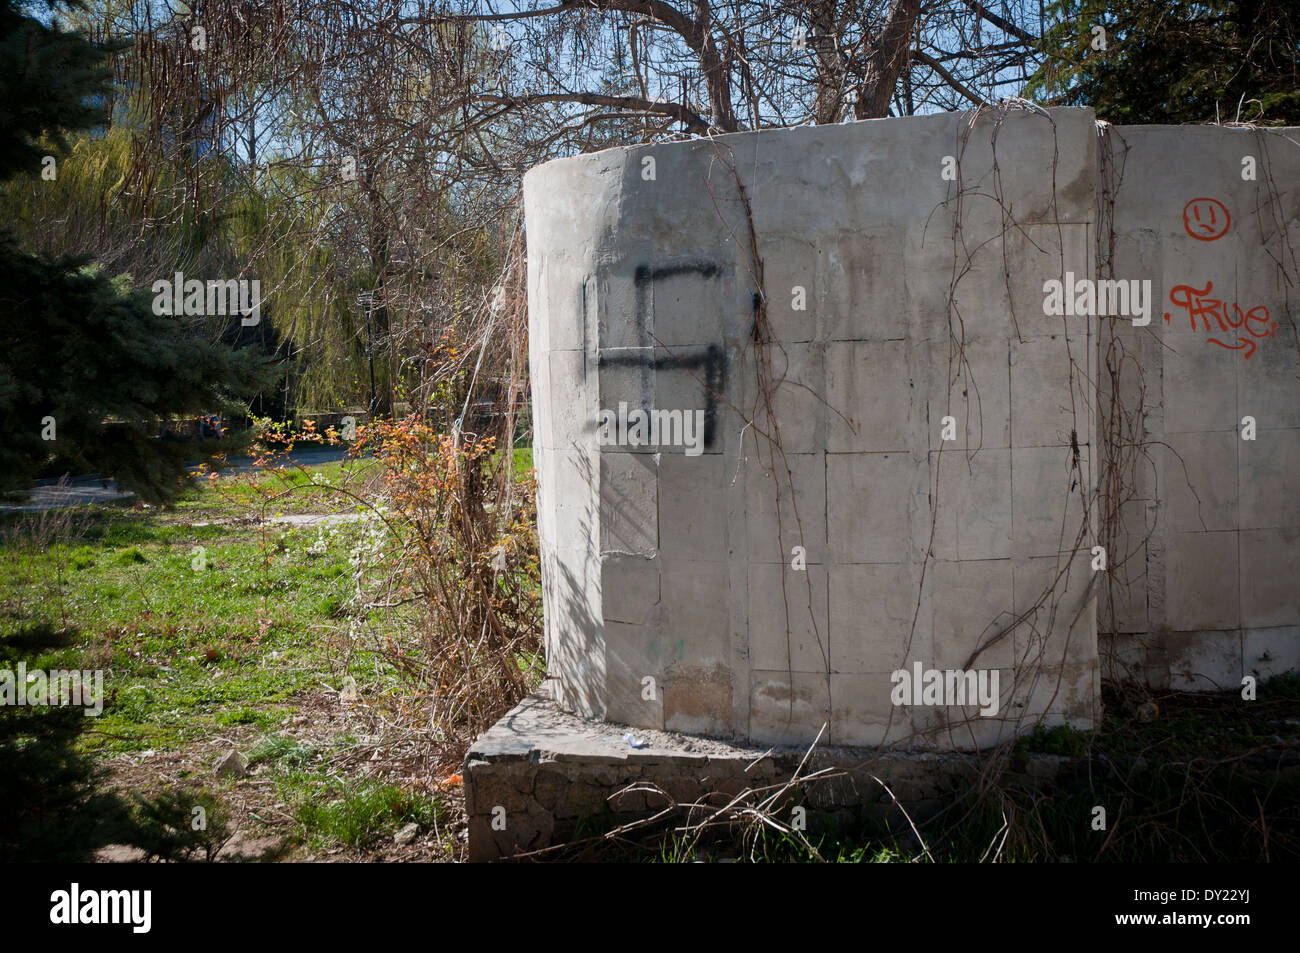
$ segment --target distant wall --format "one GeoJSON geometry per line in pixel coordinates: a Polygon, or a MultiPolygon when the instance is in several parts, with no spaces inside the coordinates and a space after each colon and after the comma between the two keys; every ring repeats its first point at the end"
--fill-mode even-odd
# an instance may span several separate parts
{"type": "Polygon", "coordinates": [[[1177,690],[1237,689],[1247,674],[1260,679],[1300,667],[1300,347],[1295,320],[1300,294],[1300,130],[1135,126],[1108,128],[1102,150],[1114,157],[1101,170],[1098,193],[1103,219],[1113,201],[1114,274],[1152,278],[1160,311],[1148,329],[1117,325],[1112,374],[1101,375],[1102,431],[1112,419],[1116,456],[1133,464],[1111,496],[1118,517],[1114,564],[1100,603],[1103,637],[1106,675],[1138,678],[1177,690]],[[1245,417],[1254,418],[1255,440],[1242,439],[1245,417]]]}

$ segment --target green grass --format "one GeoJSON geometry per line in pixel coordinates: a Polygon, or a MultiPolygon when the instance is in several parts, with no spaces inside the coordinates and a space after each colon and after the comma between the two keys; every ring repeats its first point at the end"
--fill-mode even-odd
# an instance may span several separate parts
{"type": "MultiPolygon", "coordinates": [[[[10,541],[0,552],[0,626],[6,629],[45,624],[66,633],[64,647],[39,658],[41,666],[103,668],[108,705],[83,743],[113,751],[182,747],[189,741],[235,725],[273,726],[283,717],[293,695],[308,687],[338,681],[320,639],[314,635],[323,618],[340,613],[351,586],[350,549],[366,530],[358,524],[336,524],[323,553],[309,553],[317,531],[270,526],[265,539],[256,527],[164,523],[155,514],[105,508],[87,514],[76,538],[46,546],[10,541]]],[[[369,657],[363,649],[353,660],[366,663],[366,670],[384,672],[383,661],[369,657]]]]}
{"type": "MultiPolygon", "coordinates": [[[[334,462],[310,469],[237,475],[201,484],[168,508],[92,506],[36,515],[0,515],[0,666],[21,659],[31,668],[102,669],[106,697],[102,716],[77,721],[66,748],[89,765],[138,764],[140,751],[207,756],[234,744],[258,774],[270,778],[303,844],[364,849],[413,821],[426,828],[449,822],[441,797],[374,781],[354,766],[340,769],[337,757],[358,744],[350,735],[298,738],[297,708],[310,695],[314,712],[323,687],[339,688],[343,661],[363,692],[409,706],[412,690],[388,661],[391,647],[371,643],[367,631],[401,631],[410,608],[380,609],[363,616],[351,604],[356,582],[349,556],[369,536],[370,526],[359,521],[307,526],[258,522],[261,516],[356,511],[340,488],[359,491],[379,474],[373,459],[334,462]]],[[[172,787],[215,782],[219,800],[232,782],[216,782],[208,767],[149,778],[162,800],[148,802],[141,823],[158,831],[169,852],[189,845],[167,841],[168,818],[189,801],[172,787]]],[[[511,456],[517,467],[531,464],[531,451],[523,447],[511,456]]],[[[218,799],[208,813],[222,817],[218,799]]]]}
{"type": "Polygon", "coordinates": [[[278,735],[266,737],[248,753],[247,761],[250,766],[264,763],[269,764],[300,768],[312,761],[317,755],[315,748],[300,743],[288,737],[278,735]]]}
{"type": "Polygon", "coordinates": [[[239,474],[218,470],[218,479],[212,484],[206,477],[199,479],[199,485],[185,493],[174,502],[174,510],[195,519],[226,515],[234,508],[257,513],[265,502],[268,515],[322,512],[347,503],[346,497],[337,491],[341,489],[356,489],[368,480],[376,478],[380,472],[380,465],[370,456],[324,463],[310,467],[294,466],[239,474]]]}
{"type": "Polygon", "coordinates": [[[363,847],[381,837],[390,836],[407,823],[415,822],[427,830],[445,822],[445,809],[438,798],[409,791],[390,784],[360,784],[352,788],[338,783],[326,784],[317,776],[300,772],[288,772],[282,780],[280,790],[295,804],[294,817],[302,826],[308,843],[318,848],[338,846],[363,847]]]}

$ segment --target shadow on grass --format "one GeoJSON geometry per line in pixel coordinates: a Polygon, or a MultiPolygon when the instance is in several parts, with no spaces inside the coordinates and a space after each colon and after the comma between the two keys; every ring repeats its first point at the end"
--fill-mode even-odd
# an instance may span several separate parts
{"type": "MultiPolygon", "coordinates": [[[[84,862],[93,860],[96,851],[112,843],[142,849],[150,859],[212,859],[227,836],[223,807],[208,792],[170,792],[159,797],[127,799],[109,788],[107,771],[77,747],[78,737],[95,723],[80,706],[15,705],[6,698],[0,713],[0,862],[84,862]],[[195,807],[202,808],[202,824],[197,826],[195,807]]],[[[0,635],[0,667],[11,680],[20,662],[30,664],[44,652],[72,644],[75,635],[43,624],[0,635]]]]}

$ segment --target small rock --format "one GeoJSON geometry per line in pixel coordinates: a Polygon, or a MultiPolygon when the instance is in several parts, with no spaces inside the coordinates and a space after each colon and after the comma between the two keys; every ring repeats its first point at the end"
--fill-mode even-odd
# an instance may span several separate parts
{"type": "Polygon", "coordinates": [[[410,822],[400,829],[394,837],[395,843],[399,845],[404,846],[412,842],[419,832],[419,824],[415,822],[410,822]]]}
{"type": "Polygon", "coordinates": [[[354,704],[358,698],[358,692],[356,680],[350,675],[346,675],[343,680],[341,689],[339,693],[339,698],[342,703],[346,705],[354,704]]]}
{"type": "Polygon", "coordinates": [[[279,852],[280,842],[278,838],[272,836],[264,837],[253,837],[237,831],[222,847],[216,856],[217,861],[228,862],[241,862],[256,861],[272,857],[279,852]]]}
{"type": "Polygon", "coordinates": [[[111,844],[97,850],[94,855],[95,863],[140,863],[148,858],[147,852],[142,849],[127,845],[111,844]]]}
{"type": "Polygon", "coordinates": [[[244,777],[247,773],[247,765],[244,759],[237,750],[231,749],[221,759],[216,766],[215,772],[218,777],[224,779],[244,777]]]}

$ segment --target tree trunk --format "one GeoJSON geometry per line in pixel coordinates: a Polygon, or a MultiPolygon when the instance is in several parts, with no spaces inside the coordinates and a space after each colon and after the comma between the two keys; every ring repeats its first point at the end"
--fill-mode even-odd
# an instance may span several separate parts
{"type": "Polygon", "coordinates": [[[879,118],[885,116],[899,76],[909,64],[911,39],[919,12],[920,0],[894,0],[889,15],[878,39],[874,45],[867,65],[867,69],[855,103],[855,115],[857,119],[879,118]]]}

